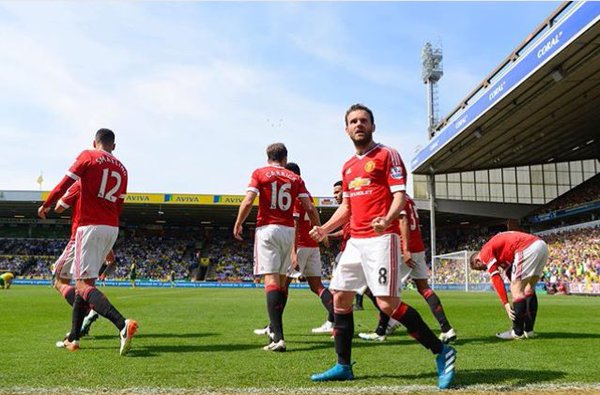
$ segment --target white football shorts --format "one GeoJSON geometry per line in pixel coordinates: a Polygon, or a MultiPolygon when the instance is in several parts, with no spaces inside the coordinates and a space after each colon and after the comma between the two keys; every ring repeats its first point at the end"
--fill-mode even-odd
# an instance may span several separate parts
{"type": "Polygon", "coordinates": [[[257,228],[255,233],[254,254],[254,275],[260,275],[278,273],[282,275],[286,275],[291,266],[291,253],[293,246],[295,234],[295,228],[281,225],[266,225],[257,228]]]}
{"type": "Polygon", "coordinates": [[[71,271],[74,259],[74,247],[75,243],[74,240],[69,240],[62,253],[56,261],[54,265],[53,274],[56,278],[65,279],[71,279],[72,277],[71,271]]]}
{"type": "Polygon", "coordinates": [[[85,226],[81,226],[77,228],[74,246],[74,262],[70,272],[76,280],[90,279],[94,279],[98,277],[99,270],[101,266],[105,261],[107,255],[112,248],[118,236],[119,227],[104,225],[89,225],[85,226]]]}
{"type": "MultiPolygon", "coordinates": [[[[299,272],[305,277],[321,277],[321,269],[322,265],[320,253],[320,249],[317,247],[299,247],[297,250],[297,259],[299,268],[299,272]]],[[[294,270],[290,267],[288,271],[288,277],[293,277],[294,270]]]]}
{"type": "Polygon", "coordinates": [[[400,251],[400,236],[396,234],[387,234],[369,238],[350,238],[336,268],[330,286],[331,290],[359,292],[363,286],[368,286],[374,296],[400,296],[400,291],[399,287],[401,278],[406,276],[409,268],[402,264],[402,259],[400,251]]]}
{"type": "Polygon", "coordinates": [[[412,279],[416,280],[429,279],[429,272],[426,263],[425,252],[424,252],[411,253],[412,259],[416,264],[414,268],[408,267],[404,262],[400,265],[407,267],[408,271],[404,270],[401,270],[405,276],[401,280],[402,283],[406,283],[412,279]]]}
{"type": "Polygon", "coordinates": [[[514,261],[512,267],[511,281],[518,280],[524,280],[536,276],[541,276],[543,273],[543,269],[547,262],[549,254],[548,248],[546,244],[543,240],[537,240],[525,249],[522,251],[515,252],[514,261]]]}

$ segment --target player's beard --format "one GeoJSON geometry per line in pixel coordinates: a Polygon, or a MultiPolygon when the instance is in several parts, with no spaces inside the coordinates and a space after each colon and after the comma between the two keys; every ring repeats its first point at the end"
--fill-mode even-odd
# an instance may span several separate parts
{"type": "Polygon", "coordinates": [[[355,147],[358,151],[364,150],[366,148],[373,142],[373,137],[372,139],[373,132],[371,131],[364,131],[363,133],[363,137],[356,138],[356,136],[352,136],[351,139],[354,143],[355,147]]]}

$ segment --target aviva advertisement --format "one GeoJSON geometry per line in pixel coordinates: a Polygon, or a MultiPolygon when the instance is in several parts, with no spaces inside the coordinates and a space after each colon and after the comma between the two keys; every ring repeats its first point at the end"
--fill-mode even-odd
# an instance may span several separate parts
{"type": "MultiPolygon", "coordinates": [[[[239,206],[243,200],[245,195],[213,195],[191,194],[173,194],[151,193],[127,193],[125,200],[125,204],[155,204],[178,205],[209,205],[232,206],[239,206]]],[[[336,204],[333,198],[319,198],[313,197],[313,204],[318,207],[323,206],[334,206],[336,204]]],[[[48,190],[40,192],[40,200],[45,201],[49,194],[48,190]]],[[[254,206],[258,206],[258,197],[254,202],[254,206]]]]}
{"type": "Polygon", "coordinates": [[[164,194],[158,194],[154,193],[150,194],[146,193],[128,193],[125,199],[125,203],[139,203],[137,204],[144,203],[164,203],[164,194]]]}
{"type": "Polygon", "coordinates": [[[212,195],[187,194],[164,194],[164,203],[169,204],[182,204],[203,205],[207,205],[212,204],[212,195]]]}

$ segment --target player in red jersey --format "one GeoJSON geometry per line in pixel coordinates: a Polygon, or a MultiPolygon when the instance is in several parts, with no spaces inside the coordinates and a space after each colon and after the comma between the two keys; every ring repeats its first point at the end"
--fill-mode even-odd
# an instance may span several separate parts
{"type": "Polygon", "coordinates": [[[474,270],[487,270],[490,274],[492,283],[502,303],[509,318],[513,323],[511,330],[496,334],[501,339],[521,339],[533,337],[538,304],[535,288],[547,262],[549,253],[546,243],[538,237],[530,234],[514,231],[500,232],[490,239],[481,249],[470,256],[470,267],[474,270]],[[505,271],[510,279],[510,288],[512,300],[512,308],[509,303],[504,283],[500,275],[500,270],[505,271]]]}
{"type": "Polygon", "coordinates": [[[233,231],[235,238],[242,240],[243,225],[251,210],[254,199],[259,195],[259,205],[256,226],[254,253],[254,274],[263,276],[271,329],[273,333],[272,341],[263,348],[267,351],[286,351],[286,346],[283,334],[282,315],[287,300],[286,279],[291,263],[291,255],[294,242],[294,215],[293,204],[297,198],[308,215],[313,225],[319,224],[319,217],[301,177],[284,167],[287,163],[287,149],[282,143],[275,143],[267,147],[268,166],[256,169],[252,174],[246,195],[240,206],[233,231]]]}
{"type": "Polygon", "coordinates": [[[439,388],[448,388],[454,377],[455,350],[441,342],[433,333],[415,309],[400,301],[399,295],[400,271],[401,267],[399,215],[405,203],[406,172],[399,154],[394,150],[374,142],[372,136],[375,129],[373,112],[364,105],[356,104],[349,108],[345,116],[346,131],[354,144],[357,153],[343,166],[343,201],[331,218],[322,226],[314,226],[310,235],[319,241],[333,230],[350,221],[351,237],[335,270],[330,287],[334,291],[335,345],[338,361],[330,370],[310,376],[313,381],[345,380],[353,379],[351,352],[354,325],[352,303],[355,291],[366,285],[370,288],[381,310],[407,327],[409,334],[436,355],[439,388]]]}
{"type": "MultiPolygon", "coordinates": [[[[294,213],[295,231],[294,246],[291,253],[291,266],[288,271],[285,286],[285,293],[289,293],[289,285],[294,279],[301,276],[305,278],[312,292],[318,296],[328,313],[328,317],[326,321],[322,326],[312,329],[312,333],[331,333],[333,330],[333,297],[330,291],[323,284],[321,280],[322,264],[319,243],[310,237],[309,233],[313,226],[309,216],[299,200],[297,198],[294,205],[294,213]]],[[[296,163],[288,162],[285,167],[301,177],[301,172],[299,167],[296,163]]],[[[260,335],[272,333],[268,324],[267,326],[261,329],[257,329],[253,332],[260,335]]],[[[328,246],[328,239],[324,239],[325,245],[328,246]]]]}
{"type": "MultiPolygon", "coordinates": [[[[404,282],[412,279],[418,291],[423,297],[429,306],[432,313],[439,323],[441,329],[440,340],[446,343],[456,340],[456,333],[449,323],[437,294],[429,287],[428,280],[428,271],[425,256],[425,246],[421,236],[419,219],[416,207],[414,201],[406,194],[406,203],[400,214],[400,228],[402,243],[403,264],[407,265],[410,269],[402,280],[404,282]]],[[[386,314],[380,313],[380,318],[378,326],[374,333],[360,333],[359,337],[368,340],[384,341],[390,318],[386,314]]]]}
{"type": "Polygon", "coordinates": [[[72,272],[76,281],[76,293],[73,304],[73,314],[72,327],[68,337],[64,342],[64,347],[71,351],[79,349],[80,331],[86,312],[91,304],[98,313],[111,321],[119,330],[121,343],[120,348],[120,355],[125,355],[131,347],[131,340],[137,329],[138,325],[136,321],[124,318],[94,285],[101,266],[112,247],[118,235],[119,219],[127,189],[127,171],[123,165],[112,153],[115,147],[115,135],[110,129],[99,129],[93,143],[94,149],[82,151],[59,184],[51,192],[46,200],[38,209],[38,215],[44,219],[50,208],[67,190],[76,181],[80,181],[80,196],[76,204],[79,217],[74,246],[74,258],[72,272]]]}
{"type": "MultiPolygon", "coordinates": [[[[62,197],[57,201],[54,211],[59,214],[70,208],[72,209],[71,216],[71,237],[64,250],[53,266],[54,287],[63,297],[72,307],[75,297],[75,288],[71,284],[72,275],[71,271],[74,258],[74,248],[76,232],[79,224],[79,212],[76,204],[80,195],[80,181],[77,181],[70,186],[62,197]]],[[[98,314],[91,308],[83,320],[80,335],[82,337],[87,335],[92,324],[98,318],[98,314]]],[[[114,255],[111,249],[105,260],[104,266],[112,266],[114,263],[114,255]]],[[[64,347],[64,340],[56,343],[58,347],[64,347]]]]}

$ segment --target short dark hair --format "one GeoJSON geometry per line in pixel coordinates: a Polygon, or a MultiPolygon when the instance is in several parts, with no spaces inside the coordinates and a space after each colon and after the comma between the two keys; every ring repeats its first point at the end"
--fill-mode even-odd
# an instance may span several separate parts
{"type": "Polygon", "coordinates": [[[473,269],[477,261],[477,258],[479,254],[479,251],[474,251],[476,252],[472,252],[469,256],[469,265],[471,269],[473,269]]]}
{"type": "Polygon", "coordinates": [[[297,163],[292,162],[288,162],[285,166],[285,168],[300,176],[301,174],[300,168],[297,163]]]}
{"type": "Polygon", "coordinates": [[[104,146],[109,146],[113,144],[114,144],[115,139],[115,135],[113,131],[109,129],[105,128],[100,128],[96,133],[95,137],[95,141],[100,143],[104,146]]]}
{"type": "Polygon", "coordinates": [[[333,187],[340,186],[344,185],[343,184],[342,180],[338,180],[340,181],[336,181],[333,185],[333,187]]]}
{"type": "Polygon", "coordinates": [[[281,162],[285,159],[286,159],[288,154],[287,149],[283,143],[274,143],[270,145],[269,145],[266,150],[267,156],[270,161],[281,162]]]}
{"type": "Polygon", "coordinates": [[[362,104],[358,103],[356,103],[349,107],[345,114],[345,124],[348,125],[348,123],[347,119],[349,114],[354,111],[361,110],[365,111],[369,114],[370,118],[372,124],[374,124],[374,116],[372,111],[366,106],[362,104]]]}

